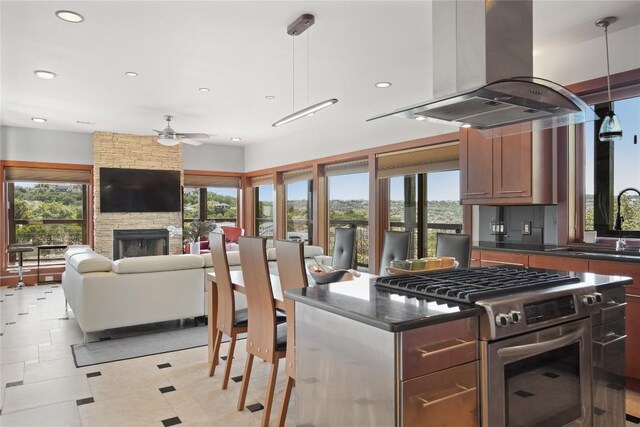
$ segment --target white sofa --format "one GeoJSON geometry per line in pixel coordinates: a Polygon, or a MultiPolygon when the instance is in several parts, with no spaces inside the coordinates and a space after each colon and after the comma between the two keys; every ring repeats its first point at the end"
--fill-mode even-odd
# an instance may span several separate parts
{"type": "Polygon", "coordinates": [[[62,284],[67,301],[73,312],[80,327],[85,333],[127,326],[201,316],[205,314],[204,259],[198,255],[174,255],[126,258],[113,262],[107,258],[90,250],[73,248],[65,254],[66,268],[62,278],[62,284]]]}

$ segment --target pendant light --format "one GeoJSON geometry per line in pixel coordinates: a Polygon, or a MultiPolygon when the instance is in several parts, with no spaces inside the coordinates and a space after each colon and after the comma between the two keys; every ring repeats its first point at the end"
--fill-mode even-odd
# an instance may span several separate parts
{"type": "Polygon", "coordinates": [[[596,27],[604,28],[606,49],[607,71],[607,86],[608,94],[609,110],[602,121],[599,131],[599,139],[603,142],[611,142],[619,140],[622,138],[623,132],[621,124],[619,120],[612,109],[611,98],[610,71],[609,59],[608,36],[608,26],[617,21],[617,17],[606,17],[595,22],[596,27]]]}
{"type": "MultiPolygon", "coordinates": [[[[293,37],[293,53],[292,57],[293,69],[293,108],[295,111],[295,37],[301,34],[315,23],[314,15],[308,14],[303,14],[291,23],[287,28],[287,34],[293,37]]],[[[273,127],[277,127],[304,117],[312,116],[316,112],[325,108],[338,102],[338,99],[333,98],[308,106],[301,110],[295,112],[279,120],[272,124],[273,127]]],[[[309,44],[307,39],[307,105],[309,101],[309,44]]]]}

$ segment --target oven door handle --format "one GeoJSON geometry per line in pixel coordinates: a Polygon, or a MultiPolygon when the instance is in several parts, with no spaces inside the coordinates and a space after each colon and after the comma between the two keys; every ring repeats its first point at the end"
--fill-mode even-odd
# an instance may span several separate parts
{"type": "Polygon", "coordinates": [[[498,349],[497,353],[499,357],[515,357],[524,355],[541,353],[565,346],[579,339],[584,334],[584,329],[582,327],[562,337],[547,341],[504,348],[498,349]]]}

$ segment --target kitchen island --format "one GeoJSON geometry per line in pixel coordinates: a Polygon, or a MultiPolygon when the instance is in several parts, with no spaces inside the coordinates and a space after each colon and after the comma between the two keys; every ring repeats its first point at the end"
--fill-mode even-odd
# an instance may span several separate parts
{"type": "MultiPolygon", "coordinates": [[[[288,291],[285,296],[296,301],[296,423],[307,425],[379,425],[383,426],[440,425],[481,425],[480,408],[485,404],[481,378],[483,374],[481,323],[486,314],[483,306],[424,297],[414,297],[378,288],[366,283],[343,282],[288,291]]],[[[628,278],[587,274],[575,275],[587,289],[575,299],[580,301],[593,294],[594,287],[600,290],[619,287],[632,283],[628,278]]],[[[591,383],[591,354],[578,357],[581,367],[588,366],[588,374],[582,373],[576,381],[581,384],[591,383]]],[[[583,326],[580,340],[591,348],[591,329],[583,326]]],[[[589,325],[590,312],[595,314],[593,307],[586,307],[592,311],[576,313],[577,320],[589,325]]],[[[584,393],[589,409],[582,421],[591,423],[591,389],[584,393]]],[[[565,326],[559,326],[561,336],[565,326]]],[[[566,323],[574,318],[566,316],[566,323]]]]}

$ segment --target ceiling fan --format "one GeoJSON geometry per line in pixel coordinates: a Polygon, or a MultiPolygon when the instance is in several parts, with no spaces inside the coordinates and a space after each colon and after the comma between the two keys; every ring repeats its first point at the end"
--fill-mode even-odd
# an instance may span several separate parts
{"type": "Polygon", "coordinates": [[[181,142],[196,146],[202,145],[202,143],[197,141],[191,140],[195,138],[201,139],[210,137],[210,135],[203,133],[179,133],[171,128],[170,123],[173,118],[171,115],[164,115],[167,125],[162,131],[154,129],[152,130],[158,133],[158,143],[165,146],[173,146],[178,144],[181,142]]]}

